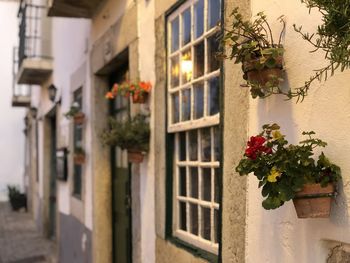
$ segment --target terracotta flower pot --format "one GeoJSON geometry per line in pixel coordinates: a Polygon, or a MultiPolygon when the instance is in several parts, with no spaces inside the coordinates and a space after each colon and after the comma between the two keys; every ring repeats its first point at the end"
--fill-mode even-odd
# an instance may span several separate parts
{"type": "Polygon", "coordinates": [[[320,184],[306,184],[302,190],[298,192],[293,200],[294,205],[297,213],[298,218],[328,218],[330,214],[331,204],[332,200],[334,196],[335,189],[333,184],[330,184],[322,188],[320,184]]]}
{"type": "Polygon", "coordinates": [[[135,94],[133,95],[132,98],[133,103],[138,104],[136,103],[141,104],[146,103],[146,102],[148,98],[148,93],[144,92],[145,93],[135,94]]]}
{"type": "Polygon", "coordinates": [[[144,154],[141,151],[137,150],[128,150],[128,161],[132,163],[140,163],[142,162],[144,158],[144,154]]]}
{"type": "Polygon", "coordinates": [[[262,88],[266,87],[267,83],[270,81],[275,82],[279,81],[278,79],[282,77],[283,71],[283,58],[284,57],[280,56],[276,59],[277,61],[276,65],[274,68],[270,68],[264,67],[263,69],[259,70],[255,68],[255,64],[260,60],[257,59],[248,61],[243,63],[243,70],[244,72],[247,76],[249,82],[254,83],[259,83],[262,88]]]}
{"type": "Polygon", "coordinates": [[[85,163],[85,154],[79,153],[78,154],[74,154],[74,164],[81,165],[85,163]]]}
{"type": "Polygon", "coordinates": [[[80,112],[74,115],[74,123],[80,125],[84,123],[85,118],[85,114],[81,112],[80,112]]]}

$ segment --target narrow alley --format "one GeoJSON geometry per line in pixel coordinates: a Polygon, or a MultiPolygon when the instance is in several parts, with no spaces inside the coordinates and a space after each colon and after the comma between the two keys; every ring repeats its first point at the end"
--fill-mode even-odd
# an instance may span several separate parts
{"type": "Polygon", "coordinates": [[[52,263],[56,262],[53,255],[54,255],[55,248],[53,243],[42,237],[37,231],[33,220],[30,214],[23,212],[12,212],[8,203],[0,203],[0,263],[52,263]]]}

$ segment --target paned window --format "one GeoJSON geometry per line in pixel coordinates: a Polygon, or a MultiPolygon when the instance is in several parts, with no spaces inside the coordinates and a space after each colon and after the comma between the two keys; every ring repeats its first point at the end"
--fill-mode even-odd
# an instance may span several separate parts
{"type": "Polygon", "coordinates": [[[220,93],[220,64],[215,57],[219,47],[218,36],[220,29],[219,25],[221,12],[220,0],[189,0],[182,5],[169,16],[167,20],[168,37],[167,41],[168,85],[168,133],[174,135],[173,206],[173,236],[214,254],[218,254],[219,197],[220,193],[219,185],[220,173],[220,131],[219,127],[220,115],[219,97],[220,93]]]}
{"type": "MultiPolygon", "coordinates": [[[[78,164],[74,164],[73,177],[73,195],[78,198],[81,199],[82,191],[82,165],[78,164]]],[[[74,123],[73,130],[73,141],[74,151],[78,148],[82,148],[83,140],[83,125],[74,123]]],[[[75,91],[73,95],[74,97],[74,101],[75,103],[76,101],[80,108],[81,111],[82,109],[82,88],[80,88],[75,91]]]]}

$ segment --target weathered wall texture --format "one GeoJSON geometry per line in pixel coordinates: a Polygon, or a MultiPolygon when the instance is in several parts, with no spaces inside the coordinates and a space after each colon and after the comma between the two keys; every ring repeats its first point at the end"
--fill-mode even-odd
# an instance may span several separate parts
{"type": "MultiPolygon", "coordinates": [[[[249,177],[248,200],[247,262],[263,262],[278,263],[282,258],[284,263],[305,262],[325,262],[330,249],[322,246],[322,240],[332,240],[346,243],[350,243],[350,230],[348,208],[348,197],[350,193],[350,142],[349,138],[350,110],[350,94],[349,89],[350,75],[347,71],[343,73],[337,73],[325,83],[315,83],[310,90],[309,94],[302,103],[295,104],[295,100],[286,101],[280,96],[273,96],[264,100],[250,100],[249,135],[257,134],[265,123],[276,122],[280,124],[290,143],[297,143],[302,139],[301,132],[311,130],[315,131],[320,138],[328,142],[328,146],[324,150],[325,154],[342,169],[343,179],[337,199],[332,208],[331,217],[327,219],[297,219],[293,204],[289,202],[279,209],[272,211],[265,211],[261,206],[262,197],[255,178],[249,177]]],[[[292,27],[293,23],[303,26],[304,30],[314,33],[320,21],[320,14],[314,9],[309,16],[307,8],[298,1],[283,0],[278,2],[271,0],[264,1],[252,0],[252,14],[265,10],[273,29],[277,34],[280,27],[276,20],[282,14],[286,15],[287,27],[284,45],[286,50],[285,57],[286,68],[285,87],[294,89],[303,85],[304,81],[308,79],[313,69],[321,68],[325,63],[323,55],[318,53],[310,54],[309,51],[313,49],[295,33],[292,27]]]]}

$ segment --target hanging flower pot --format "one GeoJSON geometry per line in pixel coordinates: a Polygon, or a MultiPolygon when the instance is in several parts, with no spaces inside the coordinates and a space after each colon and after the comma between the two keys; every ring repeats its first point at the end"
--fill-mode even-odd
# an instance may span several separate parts
{"type": "Polygon", "coordinates": [[[146,103],[148,97],[148,93],[150,93],[152,86],[150,82],[141,81],[132,83],[128,81],[125,82],[120,84],[114,84],[112,88],[109,92],[106,93],[105,98],[108,99],[113,99],[117,96],[124,96],[124,97],[129,99],[130,95],[133,103],[146,103]]]}
{"type": "Polygon", "coordinates": [[[80,125],[84,123],[85,118],[85,114],[83,112],[79,112],[75,114],[73,118],[74,118],[74,123],[80,125]]]}
{"type": "Polygon", "coordinates": [[[128,161],[132,163],[142,163],[142,162],[144,158],[144,154],[139,150],[128,149],[128,161]]]}
{"type": "Polygon", "coordinates": [[[133,103],[136,104],[142,104],[146,103],[146,102],[148,98],[148,93],[147,93],[143,92],[145,93],[133,94],[132,99],[133,103]]]}
{"type": "Polygon", "coordinates": [[[329,184],[325,187],[322,188],[320,184],[306,184],[301,191],[297,192],[293,200],[294,205],[297,213],[298,218],[328,218],[330,214],[331,204],[333,198],[335,194],[334,184],[329,184]]]}
{"type": "MultiPolygon", "coordinates": [[[[283,56],[279,56],[270,63],[272,64],[266,64],[270,66],[267,66],[261,63],[261,58],[256,59],[247,61],[243,63],[243,70],[249,83],[253,86],[257,86],[261,91],[266,93],[272,87],[280,85],[280,81],[283,75],[283,56]]],[[[267,61],[271,59],[273,58],[268,58],[267,61]]]]}
{"type": "Polygon", "coordinates": [[[85,163],[85,154],[81,153],[75,153],[74,156],[74,164],[81,165],[85,163]]]}

